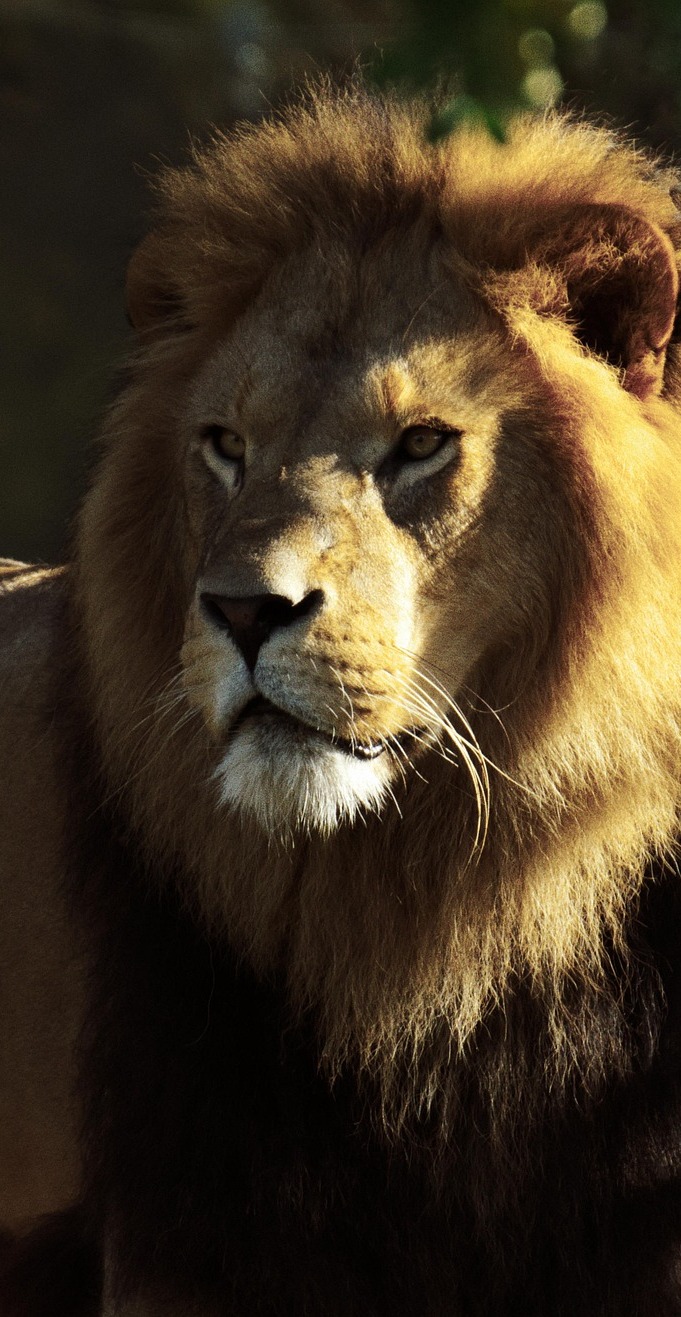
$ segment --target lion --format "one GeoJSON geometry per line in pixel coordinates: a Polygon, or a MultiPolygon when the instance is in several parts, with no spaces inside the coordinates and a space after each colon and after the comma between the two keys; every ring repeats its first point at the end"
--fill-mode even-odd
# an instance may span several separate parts
{"type": "Polygon", "coordinates": [[[250,1317],[254,1314],[489,1317],[681,1312],[680,890],[676,872],[681,786],[681,373],[676,321],[680,235],[677,176],[609,131],[559,115],[518,117],[502,145],[471,123],[437,146],[427,142],[428,103],[323,83],[275,116],[216,137],[158,180],[155,221],[129,265],[126,299],[136,341],[127,381],[109,415],[67,567],[6,569],[2,741],[12,790],[3,794],[4,1074],[0,1203],[7,1233],[6,1311],[112,1317],[250,1317]]]}

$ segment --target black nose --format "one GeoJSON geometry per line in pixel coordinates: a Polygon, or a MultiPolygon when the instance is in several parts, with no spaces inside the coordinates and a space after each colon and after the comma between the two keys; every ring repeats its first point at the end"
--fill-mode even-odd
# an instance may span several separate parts
{"type": "Polygon", "coordinates": [[[226,630],[242,653],[249,670],[254,670],[260,648],[274,631],[285,628],[317,611],[323,600],[323,592],[319,589],[311,591],[297,605],[282,595],[268,594],[246,597],[226,597],[212,593],[201,594],[202,605],[213,623],[226,630]]]}

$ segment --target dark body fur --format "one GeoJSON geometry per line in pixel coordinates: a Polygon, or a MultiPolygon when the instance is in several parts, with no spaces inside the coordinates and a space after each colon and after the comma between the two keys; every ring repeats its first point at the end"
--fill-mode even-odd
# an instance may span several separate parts
{"type": "Polygon", "coordinates": [[[102,1278],[101,1253],[91,1220],[85,1207],[78,1205],[71,1209],[49,1217],[27,1236],[19,1240],[9,1234],[0,1237],[0,1311],[3,1317],[90,1317],[100,1311],[102,1278]]]}
{"type": "MultiPolygon", "coordinates": [[[[76,683],[70,677],[57,699],[72,755],[74,830],[69,864],[74,904],[94,950],[91,1006],[83,1045],[88,1189],[83,1218],[108,1238],[120,1297],[143,1288],[204,1299],[229,1317],[258,1314],[403,1317],[566,1317],[629,1313],[657,1317],[681,1313],[681,982],[677,958],[681,937],[681,896],[676,875],[652,872],[628,935],[636,966],[620,1015],[606,995],[574,1000],[576,1029],[585,1009],[591,1021],[586,1046],[600,1055],[616,1035],[624,1071],[590,1096],[572,1085],[554,1096],[540,1078],[547,1052],[543,1011],[523,984],[506,1004],[505,1021],[491,1018],[453,1079],[461,1098],[444,1146],[436,1114],[390,1148],[371,1126],[372,1092],[347,1073],[331,1087],[319,1071],[314,1022],[293,1026],[277,983],[258,983],[225,946],[211,945],[183,907],[170,874],[158,892],[103,790],[87,729],[80,721],[76,683]],[[84,763],[93,794],[83,796],[84,763]],[[498,1117],[504,1091],[510,1095],[504,1118],[498,1117]],[[63,690],[73,692],[66,711],[63,690]]],[[[60,1317],[76,1310],[54,1302],[60,1317]]],[[[92,1288],[92,1262],[83,1277],[92,1288]]]]}

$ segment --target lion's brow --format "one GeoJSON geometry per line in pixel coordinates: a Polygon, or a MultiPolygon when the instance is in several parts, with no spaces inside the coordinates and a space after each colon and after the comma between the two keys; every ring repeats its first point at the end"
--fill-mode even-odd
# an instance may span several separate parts
{"type": "Polygon", "coordinates": [[[239,380],[234,393],[234,408],[239,413],[243,406],[253,392],[255,383],[254,371],[252,363],[246,363],[245,369],[239,380]]]}
{"type": "Polygon", "coordinates": [[[412,405],[415,399],[416,391],[415,385],[404,362],[400,361],[392,361],[385,366],[379,375],[376,382],[379,401],[381,405],[391,416],[398,418],[412,405]]]}

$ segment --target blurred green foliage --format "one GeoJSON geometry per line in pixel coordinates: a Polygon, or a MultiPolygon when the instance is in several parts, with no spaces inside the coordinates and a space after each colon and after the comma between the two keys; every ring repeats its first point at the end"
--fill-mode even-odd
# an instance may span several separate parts
{"type": "Polygon", "coordinates": [[[0,191],[0,341],[0,553],[51,559],[64,553],[67,521],[81,491],[99,416],[112,387],[113,369],[124,354],[127,334],[122,308],[123,273],[128,254],[145,228],[146,174],[161,160],[181,161],[190,132],[200,137],[208,125],[261,114],[305,74],[327,68],[346,74],[360,57],[370,77],[408,89],[441,81],[450,89],[431,128],[436,138],[472,114],[483,119],[498,137],[513,110],[562,104],[613,120],[666,154],[681,146],[681,0],[317,0],[0,0],[0,157],[5,185],[0,191]]]}
{"type": "Polygon", "coordinates": [[[440,77],[454,77],[458,88],[433,120],[432,135],[435,139],[454,129],[463,119],[474,117],[484,120],[496,137],[503,138],[507,118],[520,109],[541,108],[558,100],[565,86],[559,68],[562,53],[573,47],[596,41],[607,24],[607,11],[602,0],[484,0],[458,0],[410,0],[408,34],[375,60],[373,71],[377,81],[418,88],[428,87],[440,77]]]}

